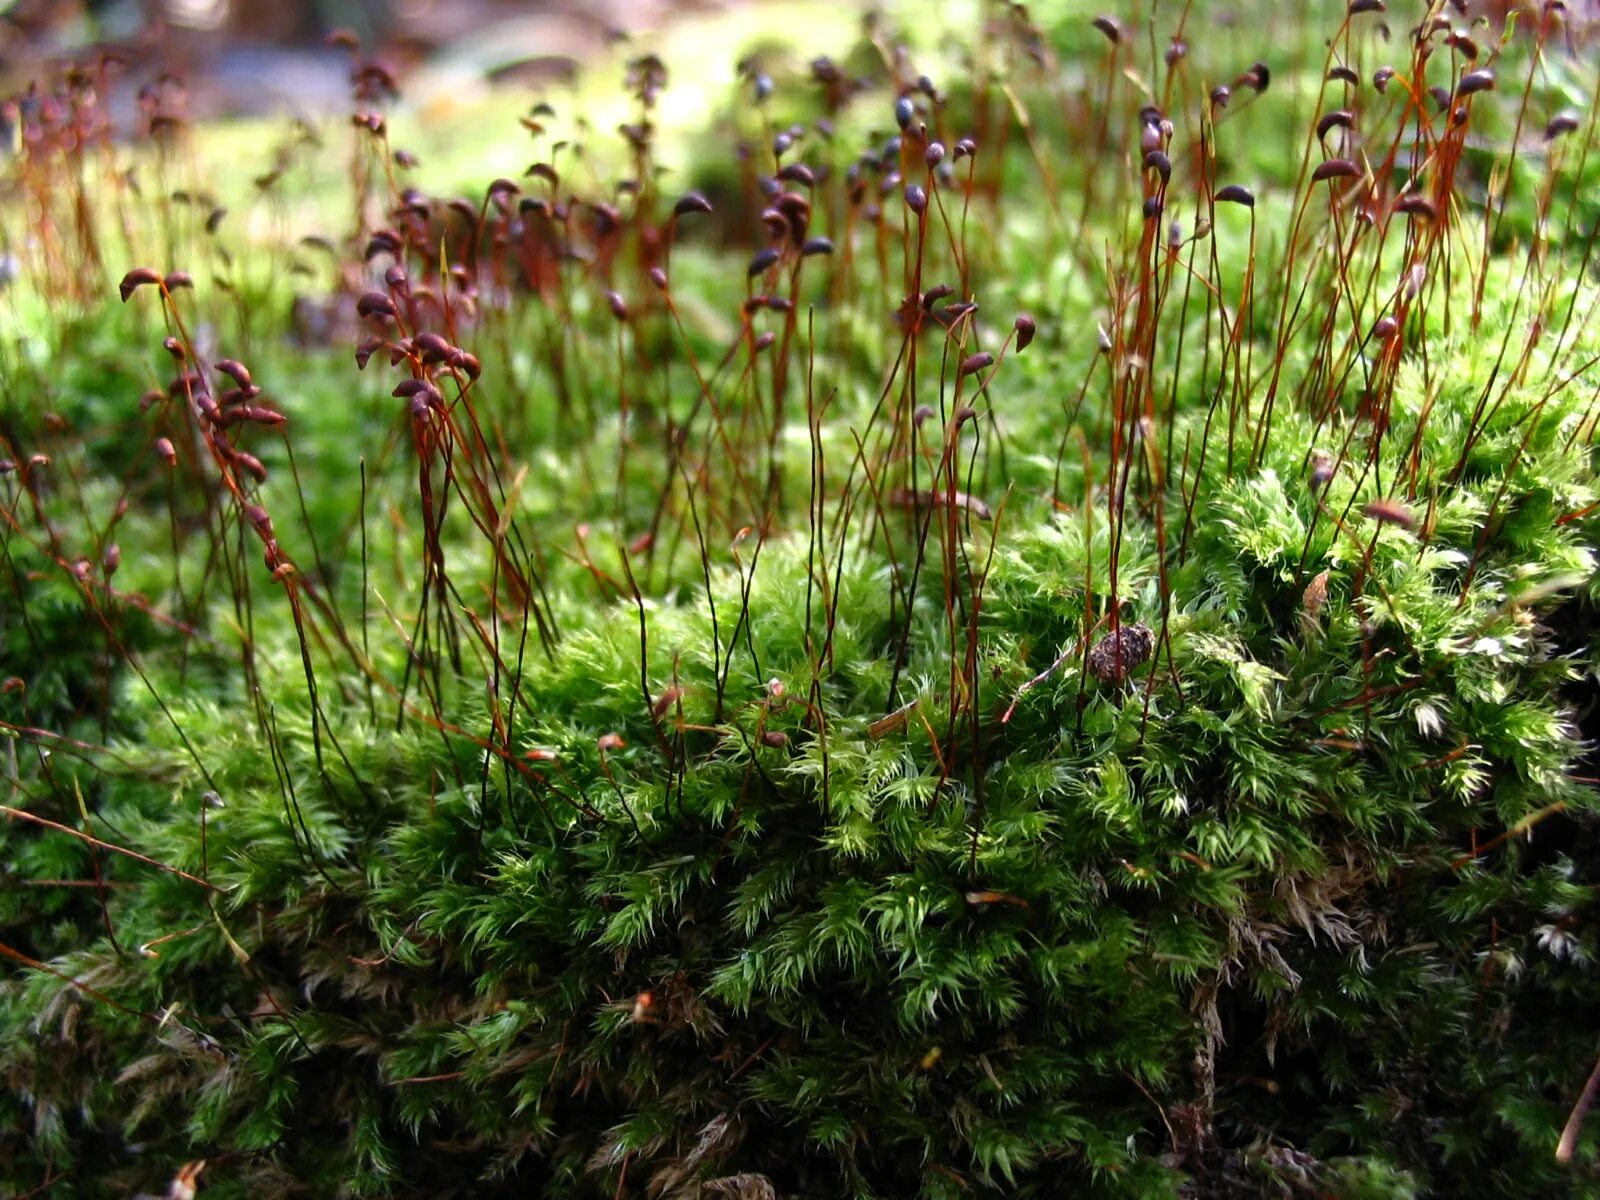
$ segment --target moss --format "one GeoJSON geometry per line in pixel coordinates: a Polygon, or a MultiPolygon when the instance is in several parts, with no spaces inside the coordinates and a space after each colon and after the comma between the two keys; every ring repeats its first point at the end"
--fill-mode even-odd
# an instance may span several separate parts
{"type": "MultiPolygon", "coordinates": [[[[205,1195],[1111,1196],[1592,1194],[1595,1135],[1554,1153],[1595,1050],[1596,800],[1591,782],[1597,539],[1589,131],[1532,148],[1527,132],[1594,83],[1592,68],[1548,48],[1518,119],[1534,45],[1478,32],[1498,80],[1458,126],[1368,82],[1381,57],[1410,54],[1398,16],[1262,15],[1262,45],[1192,14],[1164,105],[1174,132],[1140,126],[1177,14],[1112,44],[1069,4],[920,26],[903,63],[892,14],[830,52],[869,79],[847,104],[828,100],[827,71],[766,41],[673,175],[659,175],[655,132],[591,137],[593,169],[534,137],[561,182],[499,187],[461,207],[389,186],[383,138],[346,126],[324,150],[367,165],[299,204],[269,189],[209,233],[188,209],[119,189],[120,167],[206,172],[140,138],[71,173],[81,142],[32,113],[39,136],[9,167],[22,274],[6,297],[0,607],[7,800],[0,885],[0,1182],[84,1198],[161,1188],[197,1161],[205,1195]],[[1359,132],[1328,141],[1371,176],[1310,184],[1316,114],[1345,105],[1359,132]],[[1436,220],[1395,210],[1420,127],[1436,220]],[[196,286],[114,292],[124,267],[190,270],[196,286]],[[674,206],[677,183],[719,181],[712,215],[674,206]],[[1160,139],[1172,171],[1158,220],[1159,159],[1141,170],[1140,134],[1160,139]],[[208,416],[210,399],[281,413],[282,425],[208,416]],[[1361,88],[1324,79],[1333,32],[1361,88]],[[908,179],[933,190],[925,227],[902,197],[908,179]],[[264,392],[228,401],[233,358],[264,392]],[[334,254],[295,241],[313,209],[334,254]],[[918,111],[889,152],[897,92],[918,111]],[[81,211],[113,254],[67,236],[81,211]],[[1207,200],[1230,182],[1249,187],[1254,207],[1207,200]],[[922,119],[952,171],[925,168],[922,119]],[[771,240],[779,265],[750,278],[745,264],[771,240]],[[828,112],[780,157],[773,137],[828,112]],[[1271,80],[1239,78],[1260,52],[1271,80]]],[[[621,108],[640,125],[661,115],[634,70],[621,108]]],[[[486,188],[500,170],[462,160],[436,177],[486,188]]],[[[414,116],[401,104],[384,117],[396,145],[414,116]]],[[[1446,77],[1438,37],[1422,83],[1446,77]]]]}

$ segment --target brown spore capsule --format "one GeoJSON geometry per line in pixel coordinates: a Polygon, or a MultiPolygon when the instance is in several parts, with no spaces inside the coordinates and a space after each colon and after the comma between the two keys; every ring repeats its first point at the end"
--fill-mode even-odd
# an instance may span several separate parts
{"type": "Polygon", "coordinates": [[[678,200],[674,207],[673,214],[676,219],[691,214],[709,214],[714,211],[711,204],[704,195],[697,191],[690,191],[678,200]]]}
{"type": "Polygon", "coordinates": [[[1549,142],[1555,140],[1556,138],[1575,131],[1579,126],[1578,119],[1570,114],[1559,114],[1548,122],[1544,131],[1544,141],[1549,142]]]}
{"type": "Polygon", "coordinates": [[[1327,135],[1335,128],[1350,129],[1354,126],[1354,117],[1352,112],[1348,110],[1336,110],[1326,114],[1319,119],[1316,128],[1318,140],[1326,140],[1327,135]]]}
{"type": "Polygon", "coordinates": [[[1416,518],[1403,503],[1394,499],[1378,499],[1370,502],[1364,506],[1363,511],[1366,516],[1383,524],[1392,524],[1409,531],[1415,530],[1416,518]]]}
{"type": "Polygon", "coordinates": [[[993,353],[982,351],[969,356],[961,363],[958,373],[958,377],[963,378],[978,371],[985,369],[993,364],[994,360],[993,353]]]}
{"type": "Polygon", "coordinates": [[[121,300],[125,303],[137,288],[149,284],[159,284],[162,279],[161,274],[150,268],[135,268],[125,274],[119,285],[119,292],[121,300]]]}
{"type": "Polygon", "coordinates": [[[1347,159],[1331,159],[1323,162],[1314,169],[1311,177],[1314,183],[1355,177],[1362,173],[1356,163],[1347,159]]]}

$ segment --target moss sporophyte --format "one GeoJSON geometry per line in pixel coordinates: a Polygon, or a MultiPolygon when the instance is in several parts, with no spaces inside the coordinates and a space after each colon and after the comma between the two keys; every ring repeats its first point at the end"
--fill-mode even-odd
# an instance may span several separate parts
{"type": "Polygon", "coordinates": [[[190,120],[190,90],[146,56],[110,50],[36,68],[7,105],[0,388],[0,1190],[16,1195],[759,1197],[1600,1195],[1596,738],[1600,160],[1593,14],[1577,5],[1406,3],[1075,6],[960,6],[735,11],[625,45],[538,104],[507,90],[439,130],[403,72],[345,33],[352,102],[340,119],[240,126],[190,120]]]}

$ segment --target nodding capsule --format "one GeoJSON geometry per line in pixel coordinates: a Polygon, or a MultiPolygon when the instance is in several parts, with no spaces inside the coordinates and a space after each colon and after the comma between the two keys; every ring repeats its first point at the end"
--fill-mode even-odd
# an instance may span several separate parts
{"type": "Polygon", "coordinates": [[[1559,137],[1577,130],[1580,124],[1576,117],[1568,114],[1559,114],[1551,119],[1547,124],[1544,131],[1544,138],[1547,143],[1559,137]]]}
{"type": "Polygon", "coordinates": [[[408,398],[414,401],[420,401],[425,405],[442,405],[443,397],[434,385],[423,379],[412,378],[400,382],[393,390],[391,394],[397,398],[408,398]]]}
{"type": "Polygon", "coordinates": [[[783,213],[774,207],[762,211],[759,218],[768,228],[769,236],[776,239],[781,239],[787,234],[789,226],[788,217],[783,213]]]}
{"type": "Polygon", "coordinates": [[[554,191],[560,184],[560,175],[551,164],[541,162],[530,165],[524,173],[524,177],[537,177],[548,183],[554,191]]]}
{"type": "Polygon", "coordinates": [[[1414,530],[1416,525],[1416,518],[1405,505],[1395,499],[1379,499],[1368,503],[1363,509],[1365,515],[1381,523],[1396,525],[1409,531],[1414,530]]]}
{"type": "Polygon", "coordinates": [[[248,391],[252,388],[252,378],[248,369],[240,362],[230,359],[223,359],[213,363],[213,369],[220,373],[229,377],[242,389],[248,391]]]}
{"type": "Polygon", "coordinates": [[[1231,98],[1231,89],[1225,85],[1219,85],[1211,91],[1209,98],[1213,108],[1226,108],[1231,98]]]}
{"type": "Polygon", "coordinates": [[[784,732],[776,730],[766,730],[761,735],[761,741],[764,746],[771,748],[783,748],[789,743],[789,736],[784,732]]]}
{"type": "Polygon", "coordinates": [[[1353,87],[1359,87],[1360,81],[1358,74],[1352,68],[1342,65],[1331,68],[1326,77],[1329,82],[1341,82],[1353,87]]]}
{"type": "Polygon", "coordinates": [[[1271,75],[1269,67],[1263,62],[1258,60],[1235,80],[1235,86],[1247,86],[1257,93],[1264,93],[1269,87],[1271,75]]]}
{"type": "Polygon", "coordinates": [[[772,144],[772,151],[775,159],[780,159],[793,146],[794,136],[786,131],[776,135],[772,144]]]}
{"type": "Polygon", "coordinates": [[[242,468],[258,482],[265,482],[268,477],[268,471],[262,462],[254,456],[244,451],[235,450],[231,452],[234,459],[242,468]]]}
{"type": "Polygon", "coordinates": [[[975,140],[969,137],[963,137],[955,144],[955,158],[958,160],[964,157],[975,156],[977,148],[975,140]]]}
{"type": "Polygon", "coordinates": [[[159,284],[162,280],[161,274],[150,268],[135,268],[125,274],[119,285],[119,292],[122,302],[126,303],[134,290],[147,284],[159,284]]]}
{"type": "Polygon", "coordinates": [[[921,297],[921,305],[924,311],[931,311],[934,304],[952,294],[954,290],[950,285],[941,283],[925,291],[921,297]]]}
{"type": "Polygon", "coordinates": [[[622,296],[614,290],[607,290],[606,295],[607,303],[614,318],[620,322],[626,321],[629,314],[628,306],[622,296]]]}
{"type": "Polygon", "coordinates": [[[664,292],[668,290],[668,278],[664,269],[659,266],[650,267],[649,273],[649,277],[653,285],[659,290],[664,292]]]}
{"type": "Polygon", "coordinates": [[[713,212],[713,207],[704,195],[697,191],[690,191],[678,200],[674,207],[673,214],[676,219],[691,214],[709,214],[713,212]]]}
{"type": "Polygon", "coordinates": [[[1350,0],[1348,7],[1348,15],[1353,16],[1375,12],[1382,13],[1388,9],[1384,0],[1350,0]]]}
{"type": "Polygon", "coordinates": [[[770,348],[776,340],[776,335],[771,331],[765,331],[756,338],[752,347],[752,353],[758,355],[770,348]]]}
{"type": "Polygon", "coordinates": [[[440,335],[432,332],[420,332],[411,339],[411,346],[419,355],[420,359],[424,365],[430,365],[446,361],[456,352],[456,348],[440,335]]]}
{"type": "Polygon", "coordinates": [[[1312,171],[1312,182],[1319,182],[1359,176],[1361,172],[1356,163],[1347,159],[1329,159],[1320,164],[1312,171]]]}
{"type": "Polygon", "coordinates": [[[175,271],[167,274],[162,280],[163,287],[169,292],[184,288],[193,289],[193,280],[189,273],[182,271],[175,271]]]}
{"type": "Polygon", "coordinates": [[[1388,85],[1396,73],[1393,67],[1383,66],[1375,70],[1373,76],[1373,85],[1380,94],[1385,93],[1388,85]]]}
{"type": "Polygon", "coordinates": [[[374,291],[365,293],[358,299],[356,307],[358,315],[364,318],[378,317],[393,318],[398,317],[398,311],[393,301],[384,293],[374,291]]]}
{"type": "Polygon", "coordinates": [[[168,467],[175,466],[177,455],[174,445],[170,439],[164,436],[157,439],[154,444],[154,449],[156,453],[168,467]]]}
{"type": "Polygon", "coordinates": [[[977,414],[976,409],[969,405],[964,404],[955,408],[952,413],[952,421],[955,426],[959,427],[967,422],[976,418],[977,414]]]}
{"type": "Polygon", "coordinates": [[[1175,36],[1170,41],[1164,53],[1164,60],[1169,69],[1188,56],[1188,47],[1185,41],[1175,36]]]}
{"type": "Polygon", "coordinates": [[[1158,171],[1164,184],[1170,180],[1171,163],[1167,154],[1160,150],[1152,150],[1144,156],[1143,164],[1145,169],[1158,171]]]}
{"type": "Polygon", "coordinates": [[[1375,339],[1382,342],[1388,342],[1399,330],[1399,323],[1393,315],[1385,314],[1375,324],[1372,332],[1375,339]]]}
{"type": "Polygon", "coordinates": [[[833,254],[834,246],[831,239],[822,236],[810,237],[802,246],[800,253],[802,257],[833,254]]]}
{"type": "Polygon", "coordinates": [[[1248,209],[1253,209],[1255,204],[1255,197],[1249,189],[1237,184],[1229,184],[1219,189],[1214,196],[1214,200],[1218,202],[1238,204],[1248,209]]]}
{"type": "Polygon", "coordinates": [[[1408,216],[1417,217],[1431,221],[1438,219],[1435,205],[1425,197],[1417,194],[1409,194],[1400,198],[1395,207],[1395,211],[1408,216]]]}
{"type": "Polygon", "coordinates": [[[1352,129],[1354,125],[1354,114],[1349,110],[1337,110],[1325,114],[1318,122],[1316,128],[1318,140],[1325,140],[1329,132],[1336,128],[1347,129],[1352,129]]]}
{"type": "Polygon", "coordinates": [[[177,363],[183,363],[186,359],[187,353],[182,343],[174,336],[169,336],[163,339],[163,347],[177,363]]]}
{"type": "Polygon", "coordinates": [[[904,191],[904,198],[907,205],[914,213],[920,215],[925,212],[928,200],[926,192],[921,186],[913,184],[906,187],[904,191]]]}
{"type": "Polygon", "coordinates": [[[895,121],[899,129],[903,132],[908,130],[915,115],[915,106],[909,96],[901,96],[896,102],[894,108],[895,121]]]}
{"type": "Polygon", "coordinates": [[[1495,89],[1495,76],[1493,71],[1489,69],[1480,69],[1465,74],[1458,85],[1456,95],[1461,99],[1483,91],[1495,89]]]}
{"type": "Polygon", "coordinates": [[[1159,218],[1165,208],[1160,196],[1150,196],[1143,201],[1142,212],[1144,219],[1148,221],[1159,218]]]}
{"type": "Polygon", "coordinates": [[[982,351],[969,356],[960,365],[958,372],[958,378],[963,378],[973,373],[984,369],[992,365],[994,361],[993,353],[982,351]]]}
{"type": "Polygon", "coordinates": [[[925,404],[917,406],[913,413],[913,423],[915,427],[920,428],[928,419],[934,415],[934,410],[931,405],[925,404]]]}
{"type": "Polygon", "coordinates": [[[806,187],[812,187],[815,183],[815,175],[811,168],[804,163],[794,162],[783,167],[776,173],[775,178],[780,181],[798,183],[806,187]]]}
{"type": "Polygon", "coordinates": [[[748,278],[754,278],[762,274],[774,266],[780,258],[780,253],[776,248],[768,247],[756,253],[750,260],[747,270],[748,278]]]}
{"type": "Polygon", "coordinates": [[[1122,37],[1122,29],[1119,22],[1109,15],[1101,15],[1094,18],[1091,23],[1093,27],[1100,32],[1114,45],[1120,44],[1122,37]]]}
{"type": "Polygon", "coordinates": [[[946,154],[946,150],[942,142],[934,141],[929,144],[924,153],[924,164],[930,169],[937,167],[942,161],[946,154]]]}
{"type": "Polygon", "coordinates": [[[1441,112],[1447,111],[1451,107],[1452,99],[1450,92],[1440,85],[1434,85],[1428,89],[1428,93],[1435,103],[1437,109],[1441,112]]]}
{"type": "Polygon", "coordinates": [[[1016,348],[1019,353],[1027,349],[1034,339],[1036,332],[1036,324],[1032,317],[1022,313],[1015,319],[1014,328],[1016,335],[1016,348]]]}

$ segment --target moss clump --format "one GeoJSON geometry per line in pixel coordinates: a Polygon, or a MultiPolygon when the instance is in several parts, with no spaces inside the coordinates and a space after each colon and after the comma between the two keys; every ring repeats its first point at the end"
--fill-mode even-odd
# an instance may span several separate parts
{"type": "Polygon", "coordinates": [[[206,1195],[876,1196],[1595,1195],[1600,1154],[1573,1109],[1596,1050],[1597,804],[1590,777],[1597,549],[1593,118],[1558,119],[1597,79],[1552,30],[1402,28],[1357,4],[1350,14],[1256,12],[1239,28],[1170,13],[1098,28],[1066,6],[1001,8],[908,41],[886,16],[829,60],[764,48],[672,187],[656,168],[656,108],[673,64],[635,55],[625,70],[632,121],[579,156],[555,136],[561,107],[529,113],[537,169],[463,201],[424,193],[389,138],[409,120],[382,71],[359,59],[347,178],[344,231],[300,242],[286,181],[327,170],[304,135],[253,183],[197,163],[170,84],[147,92],[145,135],[116,143],[99,124],[100,65],[22,103],[0,426],[0,698],[8,821],[0,832],[0,1178],[9,1191],[98,1198],[198,1177],[206,1195]],[[130,163],[162,181],[132,191],[130,163]]]}

